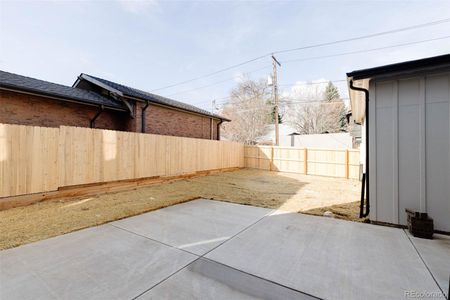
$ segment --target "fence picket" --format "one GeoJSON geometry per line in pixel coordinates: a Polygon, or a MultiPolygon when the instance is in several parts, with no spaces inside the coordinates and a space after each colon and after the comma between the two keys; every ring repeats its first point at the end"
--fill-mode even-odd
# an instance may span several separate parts
{"type": "Polygon", "coordinates": [[[53,191],[60,187],[157,176],[173,176],[224,168],[244,167],[244,144],[233,142],[198,139],[97,129],[63,126],[56,128],[4,124],[0,124],[0,197],[5,197],[53,191]]]}
{"type": "Polygon", "coordinates": [[[245,167],[267,170],[305,174],[359,179],[359,149],[330,149],[308,148],[281,147],[273,146],[251,146],[245,145],[245,167]]]}

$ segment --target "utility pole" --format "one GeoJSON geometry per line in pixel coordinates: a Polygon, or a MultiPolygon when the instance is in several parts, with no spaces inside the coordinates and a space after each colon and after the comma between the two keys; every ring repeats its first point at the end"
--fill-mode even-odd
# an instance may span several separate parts
{"type": "Polygon", "coordinates": [[[279,144],[279,127],[278,98],[277,74],[277,65],[281,67],[281,65],[274,56],[275,55],[272,55],[273,67],[273,81],[272,83],[274,100],[273,98],[274,105],[275,121],[275,145],[278,146],[279,144]]]}
{"type": "Polygon", "coordinates": [[[215,113],[214,112],[216,108],[216,100],[212,100],[211,107],[211,113],[215,113]]]}
{"type": "MultiPolygon", "coordinates": [[[[211,118],[210,121],[210,139],[213,140],[214,138],[214,131],[213,127],[214,125],[213,118],[211,118]]],[[[212,100],[211,105],[211,114],[214,114],[216,104],[216,100],[212,100]]]]}

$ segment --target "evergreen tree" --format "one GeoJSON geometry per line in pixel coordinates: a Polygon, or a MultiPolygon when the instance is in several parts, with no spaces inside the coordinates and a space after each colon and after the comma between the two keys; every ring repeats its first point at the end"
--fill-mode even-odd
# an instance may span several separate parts
{"type": "MultiPolygon", "coordinates": [[[[327,86],[324,93],[325,95],[325,101],[330,102],[343,102],[340,97],[338,88],[330,81],[327,86]]],[[[346,120],[346,109],[344,105],[342,105],[335,108],[338,110],[338,125],[340,130],[342,131],[346,131],[347,127],[346,120]]]]}
{"type": "Polygon", "coordinates": [[[337,87],[330,81],[327,86],[325,90],[325,100],[329,102],[339,100],[340,98],[339,92],[337,87]]]}
{"type": "MultiPolygon", "coordinates": [[[[274,106],[270,114],[270,119],[272,124],[275,124],[275,108],[274,106]]],[[[278,116],[278,123],[281,124],[283,123],[283,119],[281,114],[280,113],[279,111],[278,116]]],[[[271,101],[270,103],[272,103],[271,101]]]]}

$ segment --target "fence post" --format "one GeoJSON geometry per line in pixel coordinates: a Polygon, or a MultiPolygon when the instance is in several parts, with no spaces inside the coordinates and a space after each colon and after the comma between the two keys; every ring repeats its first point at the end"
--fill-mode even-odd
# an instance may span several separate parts
{"type": "Polygon", "coordinates": [[[304,149],[304,172],[306,176],[308,173],[308,154],[306,146],[304,149]]]}
{"type": "Polygon", "coordinates": [[[269,166],[269,170],[272,171],[273,169],[274,152],[274,146],[271,146],[271,154],[269,166]]]}
{"type": "Polygon", "coordinates": [[[349,151],[350,150],[346,149],[345,156],[345,178],[348,179],[349,179],[349,151]]]}

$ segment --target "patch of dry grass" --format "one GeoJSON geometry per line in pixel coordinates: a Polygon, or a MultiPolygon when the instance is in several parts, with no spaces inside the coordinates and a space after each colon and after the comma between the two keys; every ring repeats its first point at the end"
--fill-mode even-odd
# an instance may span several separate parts
{"type": "Polygon", "coordinates": [[[0,212],[0,249],[9,248],[59,235],[84,228],[101,224],[187,201],[197,198],[206,198],[263,207],[280,209],[292,212],[306,211],[312,209],[356,201],[359,196],[359,189],[360,183],[357,181],[322,177],[244,169],[239,171],[219,173],[212,175],[151,185],[124,191],[66,200],[41,202],[29,206],[15,208],[0,212]]]}
{"type": "Polygon", "coordinates": [[[302,212],[302,213],[314,215],[321,216],[327,211],[331,211],[335,216],[335,218],[359,222],[369,222],[368,218],[359,218],[360,202],[356,201],[354,202],[346,203],[334,205],[326,207],[322,207],[309,210],[302,212]]]}

